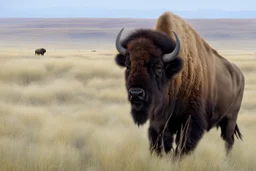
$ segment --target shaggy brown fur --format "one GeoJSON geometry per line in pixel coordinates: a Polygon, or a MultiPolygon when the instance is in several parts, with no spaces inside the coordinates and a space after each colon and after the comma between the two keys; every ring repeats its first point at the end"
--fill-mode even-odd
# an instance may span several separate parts
{"type": "Polygon", "coordinates": [[[123,67],[126,66],[125,76],[127,91],[132,88],[139,88],[144,90],[146,95],[142,102],[143,106],[140,110],[136,109],[136,105],[130,100],[132,107],[131,113],[136,124],[141,125],[145,123],[149,117],[150,123],[149,132],[150,149],[160,154],[163,147],[166,153],[172,149],[173,137],[176,133],[175,141],[177,146],[176,154],[187,154],[193,151],[196,147],[203,135],[204,131],[209,131],[213,126],[221,127],[221,137],[225,140],[227,152],[232,148],[234,141],[234,135],[241,139],[242,136],[236,123],[241,104],[243,98],[244,86],[244,77],[238,67],[228,61],[220,55],[213,49],[194,31],[192,27],[181,18],[174,14],[167,12],[159,17],[154,30],[142,29],[136,31],[130,35],[122,42],[122,46],[127,49],[126,54],[118,54],[116,57],[117,64],[123,67]],[[172,52],[175,47],[175,40],[172,31],[175,31],[181,40],[181,50],[177,57],[172,61],[166,64],[162,60],[162,55],[172,52]]]}
{"type": "Polygon", "coordinates": [[[175,40],[174,36],[172,32],[175,31],[179,36],[181,40],[182,44],[180,55],[184,61],[184,71],[177,76],[176,85],[175,84],[176,89],[182,91],[184,96],[191,96],[191,93],[197,93],[190,90],[197,90],[201,89],[204,90],[204,97],[212,97],[213,90],[213,86],[215,83],[215,67],[216,60],[219,56],[217,52],[208,45],[194,30],[191,26],[178,16],[169,12],[166,12],[160,16],[154,29],[158,31],[162,31],[166,33],[171,37],[174,42],[175,40]],[[207,72],[210,70],[211,72],[207,72]]]}

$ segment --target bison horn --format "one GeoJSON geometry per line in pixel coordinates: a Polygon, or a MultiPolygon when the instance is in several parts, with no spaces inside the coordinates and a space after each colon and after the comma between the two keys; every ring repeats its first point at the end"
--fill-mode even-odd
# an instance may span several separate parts
{"type": "Polygon", "coordinates": [[[168,54],[165,54],[163,57],[163,61],[167,63],[171,61],[176,58],[180,51],[181,45],[181,44],[180,40],[178,36],[175,32],[173,32],[175,36],[176,40],[176,45],[174,50],[172,50],[174,51],[168,54]]]}
{"type": "Polygon", "coordinates": [[[123,47],[122,46],[120,41],[121,35],[124,29],[123,27],[120,32],[118,34],[116,38],[116,48],[120,54],[125,55],[126,51],[127,50],[123,47]]]}

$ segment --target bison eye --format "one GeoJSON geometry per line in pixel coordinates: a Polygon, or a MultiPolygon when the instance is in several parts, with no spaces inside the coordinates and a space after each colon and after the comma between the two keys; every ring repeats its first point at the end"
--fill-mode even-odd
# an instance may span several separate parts
{"type": "Polygon", "coordinates": [[[157,75],[161,75],[162,73],[162,69],[164,68],[160,65],[156,65],[158,66],[155,66],[155,71],[157,75]]]}

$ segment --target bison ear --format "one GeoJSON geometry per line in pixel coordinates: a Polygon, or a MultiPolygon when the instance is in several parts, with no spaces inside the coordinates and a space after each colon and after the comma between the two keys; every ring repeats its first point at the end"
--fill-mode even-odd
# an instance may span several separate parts
{"type": "Polygon", "coordinates": [[[183,60],[179,57],[176,58],[172,61],[167,64],[165,68],[165,74],[168,79],[169,79],[174,75],[181,71],[183,67],[183,60]]]}
{"type": "Polygon", "coordinates": [[[125,67],[125,56],[121,54],[117,54],[115,58],[115,60],[116,64],[122,67],[125,67]]]}

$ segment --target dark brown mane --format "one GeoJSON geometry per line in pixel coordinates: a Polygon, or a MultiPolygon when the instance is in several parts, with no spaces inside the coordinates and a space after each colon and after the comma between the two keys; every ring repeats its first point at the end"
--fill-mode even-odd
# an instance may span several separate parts
{"type": "Polygon", "coordinates": [[[163,53],[170,53],[174,50],[175,46],[175,43],[166,33],[158,31],[155,31],[147,29],[138,29],[129,35],[121,43],[124,48],[127,48],[128,43],[132,40],[134,40],[140,38],[146,38],[152,40],[153,43],[163,51],[163,53]]]}

